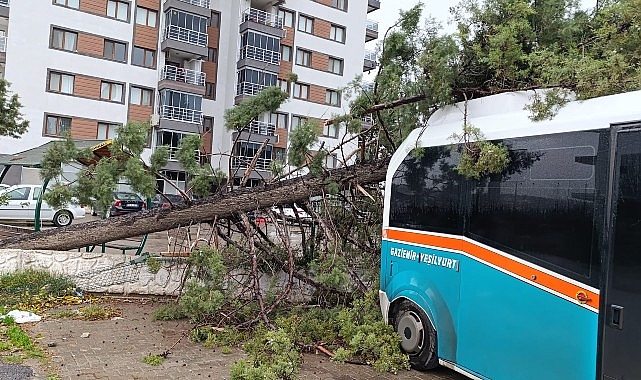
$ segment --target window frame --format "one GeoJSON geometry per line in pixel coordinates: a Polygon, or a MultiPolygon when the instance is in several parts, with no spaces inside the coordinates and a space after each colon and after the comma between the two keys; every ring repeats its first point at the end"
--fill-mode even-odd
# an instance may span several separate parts
{"type": "Polygon", "coordinates": [[[50,47],[57,50],[68,51],[73,52],[77,52],[78,32],[68,30],[56,27],[52,27],[51,36],[50,47]],[[73,49],[69,49],[65,48],[66,43],[69,35],[74,35],[73,49]],[[55,37],[56,33],[61,33],[61,47],[55,45],[55,37]]]}
{"type": "Polygon", "coordinates": [[[98,121],[97,124],[96,135],[96,139],[99,140],[108,140],[117,137],[117,132],[116,134],[115,130],[122,125],[119,125],[121,124],[98,121]],[[101,138],[100,135],[100,129],[101,125],[106,127],[106,129],[105,138],[101,138]],[[113,137],[109,137],[109,131],[113,129],[114,131],[114,135],[113,137]]]}
{"type": "Polygon", "coordinates": [[[71,133],[72,125],[72,118],[63,116],[46,114],[44,120],[45,122],[43,134],[44,136],[63,137],[67,132],[71,133]],[[49,119],[55,119],[56,123],[56,130],[55,134],[48,133],[49,119]],[[62,120],[68,120],[68,128],[61,132],[60,128],[62,120]]]}
{"type": "Polygon", "coordinates": [[[340,91],[332,89],[326,89],[326,91],[325,104],[336,107],[340,107],[341,105],[341,99],[342,97],[340,91]],[[335,97],[335,102],[334,100],[335,97]]]}
{"type": "Polygon", "coordinates": [[[218,61],[218,48],[214,47],[208,47],[208,53],[207,60],[208,62],[217,63],[218,61]]]}
{"type": "Polygon", "coordinates": [[[338,75],[343,75],[344,65],[344,61],[343,59],[330,56],[329,58],[328,56],[328,72],[338,75]],[[340,70],[337,72],[334,70],[337,64],[338,64],[340,70]]]}
{"type": "Polygon", "coordinates": [[[209,18],[208,22],[208,26],[212,28],[220,28],[220,12],[214,11],[212,9],[211,15],[209,18]],[[216,22],[215,23],[212,21],[216,20],[216,22]]]}
{"type": "Polygon", "coordinates": [[[119,103],[124,103],[125,87],[123,83],[115,82],[105,80],[101,80],[100,100],[119,103]],[[118,88],[120,88],[120,99],[114,99],[112,96],[117,95],[117,91],[113,91],[118,88]],[[104,92],[106,87],[107,89],[107,97],[104,97],[104,92]]]}
{"type": "Polygon", "coordinates": [[[80,0],[54,0],[54,4],[57,5],[73,9],[79,9],[79,6],[80,0]],[[76,6],[68,4],[71,2],[77,3],[77,5],[76,6]]]}
{"type": "Polygon", "coordinates": [[[309,98],[310,86],[311,85],[297,82],[293,84],[292,97],[296,99],[304,100],[308,100],[309,98]],[[303,93],[304,91],[304,97],[303,95],[302,97],[303,93]],[[304,89],[305,91],[302,90],[304,89]]]}
{"type": "Polygon", "coordinates": [[[333,123],[323,123],[322,137],[330,138],[334,138],[337,139],[339,135],[339,128],[333,123]]]}
{"type": "Polygon", "coordinates": [[[125,22],[129,22],[129,16],[131,4],[127,2],[119,0],[107,0],[106,11],[106,16],[116,20],[124,21],[125,22]],[[120,8],[126,5],[125,18],[119,17],[120,12],[120,8]],[[112,16],[110,13],[110,4],[114,4],[114,13],[112,16]]]}
{"type": "Polygon", "coordinates": [[[75,75],[56,71],[49,71],[47,81],[47,91],[53,93],[70,95],[74,95],[75,83],[75,75]],[[71,92],[63,91],[63,80],[66,78],[71,78],[71,92]],[[57,89],[52,89],[52,78],[55,75],[59,77],[57,85],[57,89]]]}
{"type": "Polygon", "coordinates": [[[103,58],[112,61],[124,63],[127,63],[127,44],[123,42],[112,40],[105,38],[103,45],[103,58]],[[117,58],[116,55],[117,50],[117,46],[124,46],[124,53],[122,57],[122,60],[117,58]],[[112,53],[110,57],[106,55],[108,45],[111,45],[111,49],[112,53]]]}
{"type": "Polygon", "coordinates": [[[305,67],[311,67],[312,65],[312,52],[308,50],[300,48],[296,48],[296,56],[295,61],[296,65],[297,65],[305,67]],[[300,62],[299,61],[299,57],[301,57],[300,62]]]}
{"type": "Polygon", "coordinates": [[[129,104],[148,107],[153,106],[153,90],[151,89],[132,85],[130,89],[129,100],[129,104]],[[140,103],[134,101],[134,93],[140,91],[140,103]],[[148,93],[149,97],[149,104],[145,104],[145,93],[148,93]]]}
{"type": "Polygon", "coordinates": [[[297,24],[297,30],[302,32],[304,33],[313,34],[314,28],[314,20],[316,20],[312,17],[301,14],[299,14],[299,16],[297,24]],[[301,23],[303,24],[303,28],[301,28],[301,23]]]}
{"type": "Polygon", "coordinates": [[[292,114],[291,118],[291,122],[289,126],[290,130],[291,132],[301,124],[304,123],[309,122],[309,117],[300,115],[296,115],[292,114]],[[297,121],[296,123],[293,121],[297,121]]]}
{"type": "Polygon", "coordinates": [[[205,94],[203,98],[211,100],[216,100],[216,95],[217,89],[216,82],[205,82],[205,94]]]}
{"type": "Polygon", "coordinates": [[[136,25],[141,25],[156,28],[158,25],[158,12],[155,10],[143,7],[137,5],[136,7],[135,20],[136,21],[134,21],[136,25]],[[144,23],[139,22],[139,16],[141,12],[145,12],[145,18],[144,23]],[[153,25],[152,26],[149,22],[150,18],[150,14],[154,15],[153,25]]]}
{"type": "Polygon", "coordinates": [[[283,27],[295,28],[294,27],[295,13],[292,11],[285,9],[279,9],[277,13],[278,17],[280,17],[282,20],[283,27]],[[289,18],[290,22],[289,23],[287,22],[288,18],[287,15],[291,16],[289,18]]]}
{"type": "Polygon", "coordinates": [[[348,0],[332,0],[332,2],[331,7],[347,12],[348,8],[348,0]],[[342,2],[342,7],[341,5],[342,2]]]}
{"type": "Polygon", "coordinates": [[[281,61],[292,62],[293,56],[292,51],[293,53],[293,47],[289,45],[285,45],[281,44],[280,50],[281,56],[281,61]],[[288,57],[286,60],[285,55],[285,50],[289,51],[288,52],[287,57],[288,57]]]}
{"type": "Polygon", "coordinates": [[[329,39],[336,42],[342,43],[344,44],[346,40],[346,27],[335,24],[331,24],[330,28],[330,32],[329,39]],[[342,33],[341,37],[339,40],[337,37],[337,31],[341,31],[342,33]]]}
{"type": "Polygon", "coordinates": [[[147,49],[134,45],[132,49],[131,65],[141,67],[152,69],[156,69],[156,50],[147,49]],[[137,51],[142,51],[142,64],[136,63],[135,56],[137,51]],[[151,65],[146,64],[148,57],[147,53],[151,53],[151,65]]]}

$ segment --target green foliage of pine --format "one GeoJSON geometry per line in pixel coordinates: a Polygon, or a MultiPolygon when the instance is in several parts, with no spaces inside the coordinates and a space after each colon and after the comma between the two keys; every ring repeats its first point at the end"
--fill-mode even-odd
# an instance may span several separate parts
{"type": "Polygon", "coordinates": [[[294,166],[299,167],[306,163],[308,156],[309,147],[318,140],[319,132],[318,128],[309,122],[305,122],[298,125],[290,134],[290,143],[288,151],[288,160],[289,164],[294,166]]]}
{"type": "Polygon", "coordinates": [[[229,130],[241,131],[249,125],[251,121],[263,113],[269,111],[274,112],[288,99],[289,95],[276,86],[272,86],[266,88],[250,98],[244,100],[236,106],[225,111],[225,124],[229,130]]]}
{"type": "Polygon", "coordinates": [[[187,135],[182,138],[179,148],[176,153],[176,158],[186,172],[193,175],[199,171],[200,167],[199,163],[197,159],[199,150],[202,143],[201,139],[199,135],[187,135]]]}
{"type": "Polygon", "coordinates": [[[18,138],[27,131],[29,125],[29,121],[24,119],[20,111],[22,106],[20,102],[18,94],[11,94],[9,90],[9,84],[5,79],[0,79],[0,136],[5,136],[14,138],[18,138]]]}
{"type": "Polygon", "coordinates": [[[300,353],[298,348],[287,333],[284,330],[280,329],[275,331],[267,331],[248,341],[244,346],[245,351],[250,355],[251,360],[241,360],[233,365],[230,372],[231,380],[269,379],[281,379],[286,380],[295,379],[300,369],[300,353]]]}

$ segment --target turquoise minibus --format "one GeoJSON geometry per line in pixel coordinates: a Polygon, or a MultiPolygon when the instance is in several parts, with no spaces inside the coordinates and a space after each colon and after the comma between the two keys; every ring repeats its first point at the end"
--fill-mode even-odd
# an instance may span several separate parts
{"type": "Polygon", "coordinates": [[[641,236],[641,91],[567,103],[551,120],[534,122],[525,108],[533,92],[504,93],[448,106],[432,114],[425,127],[413,131],[393,155],[386,177],[379,295],[383,317],[401,335],[401,346],[416,369],[426,370],[442,365],[475,379],[509,380],[530,379],[622,380],[641,379],[641,250],[635,243],[641,236]],[[460,155],[451,135],[460,132],[465,122],[480,129],[487,140],[503,143],[509,150],[509,163],[501,173],[484,175],[477,179],[464,178],[456,170],[460,155]]]}

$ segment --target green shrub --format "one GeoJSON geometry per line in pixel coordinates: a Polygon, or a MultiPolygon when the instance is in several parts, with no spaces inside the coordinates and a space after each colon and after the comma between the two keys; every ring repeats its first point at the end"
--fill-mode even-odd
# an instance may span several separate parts
{"type": "Polygon", "coordinates": [[[153,316],[154,320],[165,320],[163,321],[172,320],[176,320],[185,318],[186,316],[180,305],[174,302],[170,302],[163,305],[154,311],[153,316]]]}

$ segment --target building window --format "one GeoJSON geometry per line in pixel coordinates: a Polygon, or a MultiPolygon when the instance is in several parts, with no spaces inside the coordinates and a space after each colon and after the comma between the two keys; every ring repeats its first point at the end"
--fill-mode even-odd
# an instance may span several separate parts
{"type": "Polygon", "coordinates": [[[277,74],[269,72],[247,68],[238,71],[237,80],[237,89],[236,96],[247,95],[255,95],[266,87],[271,86],[277,86],[277,74]]]}
{"type": "Polygon", "coordinates": [[[155,51],[134,46],[133,50],[132,61],[132,65],[140,66],[150,68],[155,68],[155,51]]]}
{"type": "Polygon", "coordinates": [[[292,132],[294,130],[300,125],[309,121],[307,117],[293,115],[292,118],[291,128],[292,132]]]}
{"type": "Polygon", "coordinates": [[[290,46],[285,45],[281,45],[281,60],[284,61],[291,62],[292,58],[292,47],[290,46]]]}
{"type": "Polygon", "coordinates": [[[119,126],[118,124],[104,123],[100,122],[98,123],[97,134],[97,139],[100,140],[105,140],[112,139],[116,137],[117,137],[117,129],[119,126]]]}
{"type": "Polygon", "coordinates": [[[214,118],[210,116],[207,116],[203,117],[203,132],[209,132],[213,130],[214,122],[214,118]]]}
{"type": "Polygon", "coordinates": [[[326,98],[325,100],[326,104],[333,106],[340,107],[341,95],[339,91],[327,89],[326,92],[326,98]]]}
{"type": "Polygon", "coordinates": [[[345,11],[347,10],[347,4],[348,0],[332,0],[332,7],[345,11]]]}
{"type": "Polygon", "coordinates": [[[130,104],[138,105],[143,106],[152,106],[153,91],[151,90],[132,86],[130,92],[130,104]]]}
{"type": "Polygon", "coordinates": [[[295,83],[293,87],[293,96],[294,98],[303,99],[308,99],[309,93],[309,85],[297,83],[295,83]]]}
{"type": "Polygon", "coordinates": [[[165,33],[165,38],[167,38],[197,45],[203,47],[207,47],[208,38],[207,33],[207,29],[209,22],[209,18],[191,14],[189,13],[173,9],[165,13],[165,24],[166,28],[165,33]]]}
{"type": "Polygon", "coordinates": [[[182,139],[189,134],[183,134],[183,133],[168,131],[161,131],[158,136],[158,141],[157,146],[167,146],[169,150],[169,159],[174,160],[182,139]]]}
{"type": "Polygon", "coordinates": [[[270,114],[270,124],[272,124],[278,129],[287,129],[288,114],[284,113],[277,112],[273,112],[271,113],[270,114]]]}
{"type": "Polygon", "coordinates": [[[337,58],[329,57],[328,62],[328,71],[335,74],[342,75],[343,73],[343,60],[337,58]]]}
{"type": "Polygon", "coordinates": [[[338,162],[337,155],[335,154],[329,154],[325,156],[325,167],[329,169],[337,168],[338,166],[338,162]]]}
{"type": "Polygon", "coordinates": [[[124,21],[128,21],[129,3],[120,1],[112,0],[108,0],[107,5],[107,16],[115,18],[124,21]]]}
{"type": "Polygon", "coordinates": [[[102,81],[101,84],[101,90],[100,99],[118,102],[123,102],[123,85],[118,83],[102,81]]]}
{"type": "Polygon", "coordinates": [[[122,62],[126,62],[126,44],[110,40],[104,40],[104,48],[103,57],[107,59],[122,62]]]}
{"type": "Polygon", "coordinates": [[[289,95],[289,83],[287,80],[279,78],[277,84],[278,86],[281,90],[289,95]]]}
{"type": "Polygon", "coordinates": [[[335,123],[324,123],[323,126],[323,131],[322,135],[325,137],[337,138],[338,136],[338,129],[335,123]]]}
{"type": "Polygon", "coordinates": [[[330,30],[330,39],[339,42],[344,43],[345,41],[345,28],[340,26],[335,25],[331,25],[330,30]]]}
{"type": "Polygon", "coordinates": [[[54,72],[49,72],[49,83],[48,90],[51,92],[61,93],[68,94],[73,94],[74,90],[74,81],[75,77],[72,75],[65,74],[54,72]]]}
{"type": "Polygon", "coordinates": [[[260,33],[249,31],[241,35],[241,45],[240,58],[245,59],[246,58],[274,64],[280,64],[280,39],[260,33]]]}
{"type": "Polygon", "coordinates": [[[205,98],[215,100],[216,98],[216,83],[209,82],[205,82],[205,98]]]}
{"type": "Polygon", "coordinates": [[[303,15],[299,15],[298,24],[298,30],[304,32],[309,33],[313,33],[313,23],[314,19],[303,15]]]}
{"type": "Polygon", "coordinates": [[[64,30],[56,28],[53,28],[52,33],[52,38],[51,45],[53,48],[65,50],[70,51],[77,51],[77,33],[64,30]]]}
{"type": "Polygon", "coordinates": [[[170,90],[164,90],[160,92],[160,117],[165,119],[185,121],[185,122],[201,124],[202,111],[202,96],[170,90]]]}
{"type": "Polygon", "coordinates": [[[311,66],[311,52],[299,48],[297,49],[296,58],[296,64],[299,65],[309,67],[311,66]]]}
{"type": "Polygon", "coordinates": [[[79,7],[79,0],[55,0],[55,4],[62,5],[71,8],[78,9],[79,7]]]}
{"type": "Polygon", "coordinates": [[[70,131],[71,127],[71,118],[55,116],[46,116],[46,123],[45,134],[51,136],[63,136],[70,131]]]}
{"type": "Polygon", "coordinates": [[[136,12],[136,24],[149,26],[152,27],[157,27],[157,13],[156,11],[141,7],[137,7],[136,12]]]}
{"type": "Polygon", "coordinates": [[[217,48],[209,47],[208,50],[208,61],[216,63],[218,59],[218,50],[217,48]]]}
{"type": "Polygon", "coordinates": [[[284,27],[288,27],[293,28],[294,13],[290,11],[282,9],[278,11],[278,17],[282,20],[283,24],[284,27]]]}
{"type": "Polygon", "coordinates": [[[213,11],[212,10],[211,16],[209,19],[209,23],[208,25],[213,28],[219,28],[220,26],[220,13],[213,11]]]}

